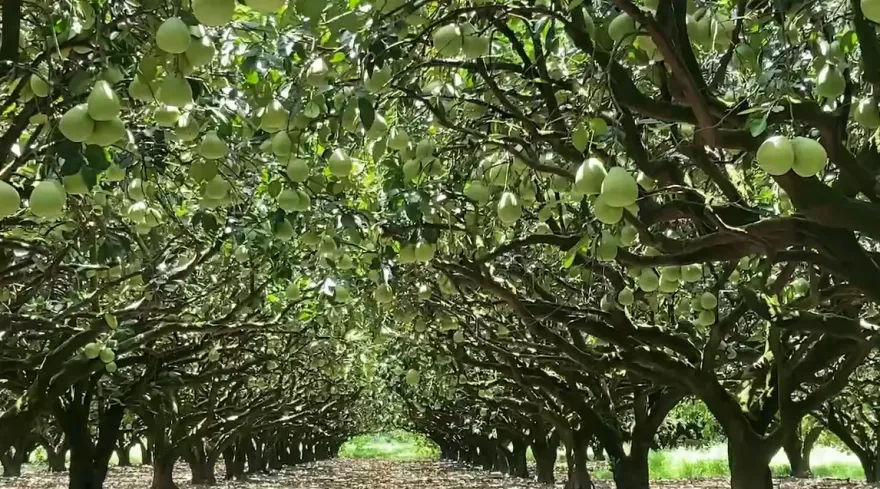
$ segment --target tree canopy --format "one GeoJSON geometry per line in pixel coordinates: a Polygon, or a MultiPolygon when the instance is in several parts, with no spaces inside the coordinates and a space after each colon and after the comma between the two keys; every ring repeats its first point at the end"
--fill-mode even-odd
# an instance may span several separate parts
{"type": "Polygon", "coordinates": [[[728,439],[733,489],[772,488],[769,460],[784,447],[796,476],[809,473],[810,418],[835,433],[861,457],[869,480],[876,480],[875,399],[861,405],[854,392],[876,397],[874,356],[880,295],[877,89],[880,85],[879,1],[549,0],[82,0],[59,2],[3,0],[0,10],[0,429],[0,454],[10,474],[33,445],[70,446],[71,488],[101,488],[111,452],[146,437],[153,447],[154,489],[173,488],[173,463],[185,458],[196,482],[214,482],[214,465],[222,455],[228,474],[331,456],[348,436],[390,424],[420,430],[437,442],[445,456],[527,475],[526,448],[533,449],[540,481],[552,480],[557,445],[568,450],[569,489],[588,488],[587,446],[596,442],[608,453],[618,488],[648,488],[647,456],[670,413],[684,399],[703,402],[728,439]]]}

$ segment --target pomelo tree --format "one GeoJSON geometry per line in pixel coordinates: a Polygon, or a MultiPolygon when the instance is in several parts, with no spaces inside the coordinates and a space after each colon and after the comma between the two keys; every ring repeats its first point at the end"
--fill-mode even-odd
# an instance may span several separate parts
{"type": "Polygon", "coordinates": [[[369,422],[342,408],[365,394],[390,403],[388,368],[402,385],[423,386],[397,393],[419,424],[447,434],[465,451],[480,445],[508,449],[493,432],[497,419],[530,435],[533,450],[557,434],[576,457],[569,488],[589,487],[584,435],[598,436],[618,464],[624,431],[645,435],[630,487],[647,486],[647,442],[677,398],[690,395],[704,402],[728,436],[733,489],[772,487],[768,461],[781,448],[799,454],[801,420],[841,392],[873,348],[880,271],[875,260],[877,208],[875,132],[880,123],[873,85],[880,82],[875,2],[750,3],[541,0],[532,1],[312,0],[26,3],[9,0],[2,7],[0,161],[3,329],[0,371],[3,381],[0,453],[13,453],[47,416],[100,420],[97,432],[80,433],[72,487],[99,487],[124,414],[104,409],[97,391],[137,414],[157,443],[154,487],[172,486],[169,460],[181,457],[204,469],[226,449],[232,474],[263,465],[269,447],[276,462],[329,455],[329,447],[369,422]],[[447,376],[469,367],[501,391],[504,403],[458,389],[447,376]],[[555,428],[531,430],[509,410],[521,404],[550,413],[527,419],[555,428]],[[440,427],[459,407],[478,414],[449,432],[440,427]],[[308,418],[338,422],[312,428],[279,406],[301,405],[308,418]],[[632,408],[631,417],[598,419],[614,399],[632,408]],[[171,419],[156,420],[147,406],[186,403],[171,419]],[[197,418],[217,430],[195,434],[174,431],[197,418]],[[237,390],[236,374],[253,372],[263,382],[237,390]],[[597,407],[584,410],[570,390],[591,396],[597,407]],[[225,421],[217,412],[226,409],[248,422],[225,421]],[[653,400],[633,395],[655,385],[653,400]],[[320,385],[319,393],[302,394],[302,385],[320,385]],[[407,344],[424,349],[421,357],[406,353],[407,344]]]}

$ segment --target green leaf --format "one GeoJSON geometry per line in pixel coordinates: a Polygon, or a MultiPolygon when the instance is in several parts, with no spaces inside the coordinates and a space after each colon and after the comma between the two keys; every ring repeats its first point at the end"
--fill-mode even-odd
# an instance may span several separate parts
{"type": "Polygon", "coordinates": [[[765,131],[767,127],[767,121],[765,117],[760,119],[753,119],[749,121],[749,130],[752,136],[757,137],[765,131]]]}
{"type": "Polygon", "coordinates": [[[365,131],[369,130],[373,123],[375,118],[375,112],[371,101],[366,97],[360,97],[358,100],[358,106],[360,118],[365,131]]]}
{"type": "Polygon", "coordinates": [[[283,188],[281,182],[277,180],[273,180],[275,181],[270,182],[268,186],[268,192],[272,198],[276,198],[281,192],[283,188]]]}
{"type": "Polygon", "coordinates": [[[96,145],[88,145],[84,153],[85,157],[88,162],[88,166],[98,171],[106,170],[110,164],[110,155],[105,149],[96,145]]]}

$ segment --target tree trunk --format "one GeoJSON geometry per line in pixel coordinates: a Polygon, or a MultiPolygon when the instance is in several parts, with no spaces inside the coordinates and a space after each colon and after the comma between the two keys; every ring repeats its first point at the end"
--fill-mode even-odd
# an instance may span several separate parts
{"type": "Polygon", "coordinates": [[[67,447],[65,443],[57,447],[45,447],[47,459],[47,463],[49,467],[50,472],[54,473],[67,472],[66,461],[66,457],[67,447]]]}
{"type": "Polygon", "coordinates": [[[480,464],[483,470],[491,471],[495,463],[496,455],[496,450],[494,444],[488,440],[480,444],[479,448],[480,452],[480,464]]]}
{"type": "Polygon", "coordinates": [[[527,478],[529,477],[528,467],[526,454],[528,446],[524,440],[520,439],[513,439],[512,446],[508,462],[509,468],[509,474],[514,477],[527,478]]]}
{"type": "Polygon", "coordinates": [[[770,459],[761,455],[764,451],[759,444],[738,443],[729,439],[728,446],[729,463],[731,474],[731,489],[773,489],[772,475],[769,465],[770,459]]]}
{"type": "Polygon", "coordinates": [[[565,489],[595,489],[587,467],[588,458],[587,454],[588,444],[588,440],[586,436],[575,432],[568,448],[571,455],[567,458],[568,472],[568,480],[565,485],[565,489]]]}
{"type": "Polygon", "coordinates": [[[178,486],[174,483],[173,476],[173,471],[175,459],[177,457],[167,456],[161,456],[157,454],[153,461],[153,475],[150,489],[178,489],[178,486]]]}
{"type": "Polygon", "coordinates": [[[2,465],[3,471],[3,477],[17,477],[21,476],[21,471],[23,463],[22,457],[20,457],[17,451],[14,453],[10,450],[5,453],[0,455],[0,465],[2,465]]]}
{"type": "Polygon", "coordinates": [[[595,461],[604,461],[606,460],[604,448],[601,442],[597,438],[591,447],[593,452],[593,457],[595,461]]]}
{"type": "Polygon", "coordinates": [[[116,451],[118,459],[118,466],[123,467],[131,467],[130,453],[131,447],[123,443],[116,451]]]}
{"type": "Polygon", "coordinates": [[[507,474],[509,471],[508,459],[510,452],[506,447],[499,446],[495,448],[495,461],[493,465],[492,472],[498,472],[502,474],[507,474]]]}
{"type": "Polygon", "coordinates": [[[144,442],[141,443],[141,465],[152,465],[153,461],[153,445],[151,441],[147,438],[144,442]]]}
{"type": "Polygon", "coordinates": [[[650,485],[649,478],[649,470],[648,457],[651,444],[642,442],[638,443],[634,442],[631,446],[629,454],[621,459],[614,462],[613,473],[615,484],[617,488],[636,489],[649,489],[650,485]]]}
{"type": "Polygon", "coordinates": [[[541,436],[541,439],[533,441],[531,447],[536,464],[537,482],[546,484],[555,484],[555,468],[557,457],[557,445],[551,444],[541,436]]]}

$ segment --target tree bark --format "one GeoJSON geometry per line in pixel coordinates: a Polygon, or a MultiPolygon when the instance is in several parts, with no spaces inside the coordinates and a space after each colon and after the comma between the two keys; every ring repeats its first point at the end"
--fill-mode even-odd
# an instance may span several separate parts
{"type": "Polygon", "coordinates": [[[0,455],[0,465],[2,465],[3,471],[3,477],[17,477],[21,476],[21,470],[24,462],[23,458],[17,450],[13,452],[10,450],[5,453],[0,455]]]}
{"type": "Polygon", "coordinates": [[[764,451],[759,444],[738,442],[729,439],[728,446],[729,463],[731,474],[731,489],[773,489],[772,475],[769,465],[770,459],[761,455],[764,451]]]}
{"type": "Polygon", "coordinates": [[[575,432],[567,444],[567,448],[570,455],[566,460],[568,467],[568,480],[565,485],[565,489],[595,489],[587,467],[588,459],[588,437],[581,433],[575,432]]]}
{"type": "Polygon", "coordinates": [[[650,448],[650,444],[643,441],[641,442],[633,442],[628,455],[616,461],[613,468],[613,475],[616,487],[630,489],[649,489],[650,485],[649,478],[649,468],[648,459],[650,448]]]}
{"type": "Polygon", "coordinates": [[[557,456],[558,439],[548,441],[541,433],[531,444],[532,451],[536,462],[536,473],[538,482],[546,484],[555,484],[555,468],[557,456]]]}
{"type": "Polygon", "coordinates": [[[172,456],[162,455],[157,454],[152,463],[153,475],[150,489],[179,489],[173,479],[173,470],[176,457],[172,456]]]}
{"type": "Polygon", "coordinates": [[[787,437],[783,447],[789,461],[790,467],[790,476],[797,478],[811,478],[810,454],[823,429],[821,426],[815,426],[810,429],[802,440],[798,432],[791,434],[787,437]]]}
{"type": "Polygon", "coordinates": [[[509,471],[508,459],[510,452],[506,447],[500,446],[495,447],[495,460],[492,469],[493,472],[498,472],[506,475],[509,471]]]}
{"type": "Polygon", "coordinates": [[[528,466],[526,457],[528,446],[524,439],[513,439],[512,446],[508,462],[509,468],[509,474],[514,477],[527,478],[529,477],[528,466]]]}
{"type": "Polygon", "coordinates": [[[116,451],[118,459],[118,466],[123,467],[131,467],[130,453],[131,447],[124,444],[118,447],[116,451]]]}
{"type": "Polygon", "coordinates": [[[46,451],[48,464],[50,472],[56,473],[65,472],[67,471],[66,462],[67,444],[65,442],[56,447],[43,447],[46,451]]]}

